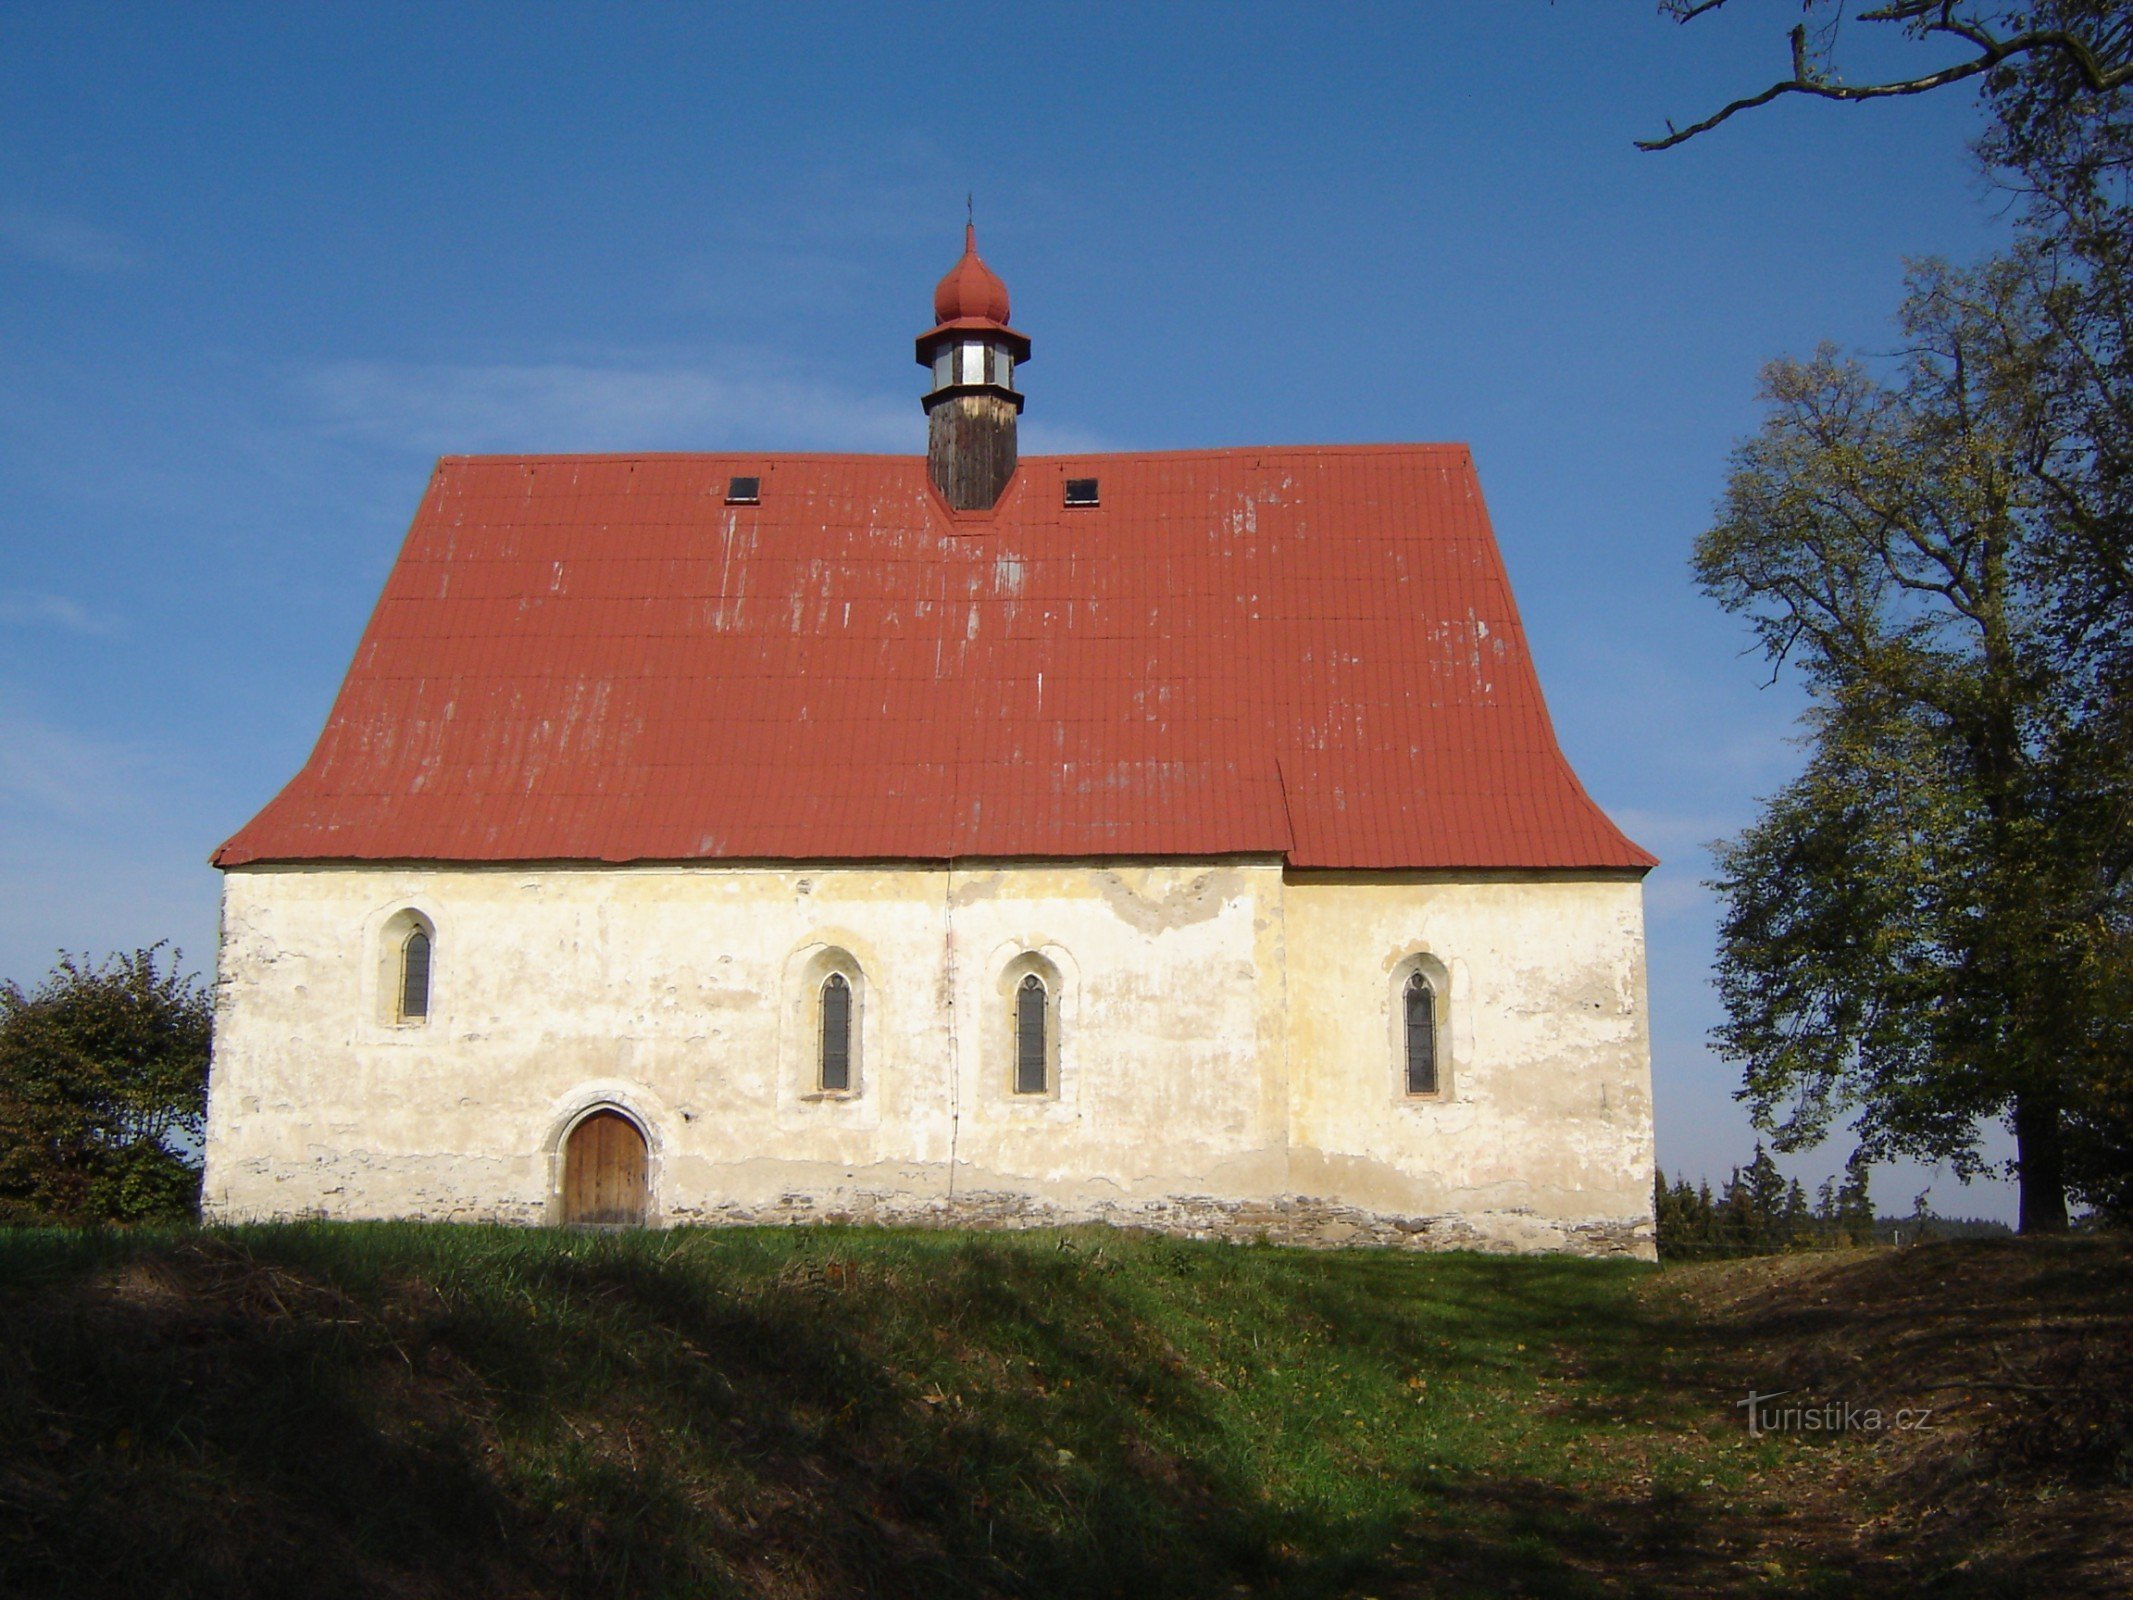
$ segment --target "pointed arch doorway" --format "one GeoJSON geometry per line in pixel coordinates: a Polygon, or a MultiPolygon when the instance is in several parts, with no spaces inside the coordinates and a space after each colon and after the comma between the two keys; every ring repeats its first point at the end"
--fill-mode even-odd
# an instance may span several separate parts
{"type": "Polygon", "coordinates": [[[564,1150],[563,1221],[565,1225],[644,1225],[648,1210],[648,1150],[644,1134],[631,1119],[617,1111],[601,1109],[583,1118],[570,1132],[564,1150]]]}

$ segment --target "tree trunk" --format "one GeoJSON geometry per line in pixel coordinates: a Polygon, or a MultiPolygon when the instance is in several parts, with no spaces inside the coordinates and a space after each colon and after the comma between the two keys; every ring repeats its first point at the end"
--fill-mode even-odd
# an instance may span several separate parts
{"type": "Polygon", "coordinates": [[[2068,1224],[2060,1110],[2055,1098],[2033,1092],[2017,1096],[2014,1119],[2019,1187],[2019,1232],[2025,1235],[2067,1232],[2068,1224]]]}

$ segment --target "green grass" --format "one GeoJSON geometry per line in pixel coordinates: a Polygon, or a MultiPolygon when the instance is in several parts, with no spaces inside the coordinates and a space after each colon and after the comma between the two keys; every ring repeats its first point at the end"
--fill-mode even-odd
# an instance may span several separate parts
{"type": "Polygon", "coordinates": [[[1672,1550],[1705,1532],[1770,1459],[1710,1403],[1652,1382],[1652,1361],[1673,1333],[1634,1291],[1652,1269],[1625,1262],[1243,1248],[1085,1230],[986,1235],[828,1228],[594,1234],[415,1225],[319,1225],[160,1233],[0,1232],[0,1592],[19,1594],[1123,1595],[1608,1594],[1659,1591],[1672,1550]]]}

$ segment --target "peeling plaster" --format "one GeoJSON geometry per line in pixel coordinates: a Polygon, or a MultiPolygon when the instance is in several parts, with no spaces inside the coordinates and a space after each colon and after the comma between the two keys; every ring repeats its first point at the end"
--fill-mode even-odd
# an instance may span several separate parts
{"type": "Polygon", "coordinates": [[[1092,879],[1120,918],[1142,933],[1155,933],[1204,921],[1221,914],[1239,886],[1236,879],[1222,872],[1203,872],[1183,881],[1174,881],[1160,889],[1144,870],[1138,889],[1116,870],[1096,870],[1092,879]]]}

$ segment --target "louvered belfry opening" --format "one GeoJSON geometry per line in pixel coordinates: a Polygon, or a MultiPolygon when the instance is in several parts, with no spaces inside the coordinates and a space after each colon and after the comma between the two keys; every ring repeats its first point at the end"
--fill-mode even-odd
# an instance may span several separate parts
{"type": "Polygon", "coordinates": [[[928,470],[934,486],[954,510],[989,510],[1000,501],[1018,465],[1018,418],[1025,401],[1013,386],[1016,367],[1029,359],[1030,340],[1007,325],[1011,305],[1004,285],[977,254],[974,226],[966,229],[965,253],[935,289],[936,325],[916,341],[917,359],[932,375],[923,403],[928,416],[928,470]]]}
{"type": "Polygon", "coordinates": [[[1412,975],[1405,986],[1404,1009],[1406,1092],[1411,1095],[1431,1095],[1437,1093],[1436,1026],[1434,991],[1425,977],[1419,972],[1412,975]]]}
{"type": "Polygon", "coordinates": [[[1041,1095],[1047,1093],[1047,994],[1042,980],[1033,974],[1023,978],[1017,991],[1015,1092],[1019,1094],[1041,1095]]]}

